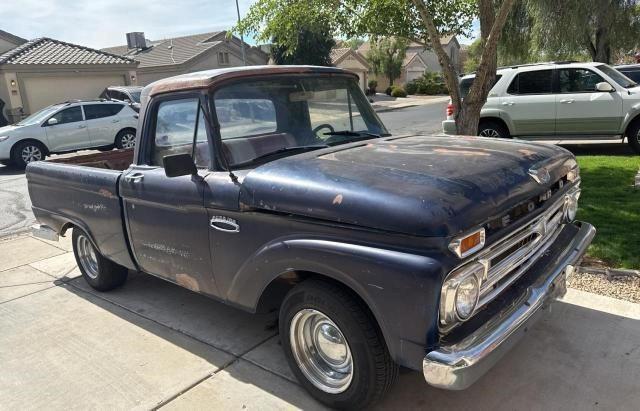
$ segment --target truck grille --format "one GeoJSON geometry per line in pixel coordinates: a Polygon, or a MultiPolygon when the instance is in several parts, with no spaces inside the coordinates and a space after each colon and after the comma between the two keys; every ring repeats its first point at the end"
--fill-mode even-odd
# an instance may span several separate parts
{"type": "Polygon", "coordinates": [[[485,266],[485,278],[483,279],[477,309],[481,308],[492,300],[528,270],[548,248],[559,234],[563,218],[563,198],[553,204],[543,213],[524,226],[484,250],[477,260],[485,266]]]}

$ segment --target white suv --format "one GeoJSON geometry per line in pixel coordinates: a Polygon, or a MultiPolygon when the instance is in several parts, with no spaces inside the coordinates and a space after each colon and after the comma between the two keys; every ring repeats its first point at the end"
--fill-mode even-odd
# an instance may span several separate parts
{"type": "MultiPolygon", "coordinates": [[[[559,138],[565,139],[620,139],[626,136],[630,145],[636,152],[640,153],[640,88],[635,82],[608,65],[600,63],[584,63],[566,62],[515,66],[497,70],[496,81],[482,109],[478,135],[490,137],[515,137],[527,139],[559,138]]],[[[456,134],[453,107],[451,103],[447,108],[447,118],[443,123],[444,133],[456,134]]],[[[462,96],[467,94],[474,78],[473,74],[461,78],[460,85],[462,96]]]]}
{"type": "Polygon", "coordinates": [[[35,113],[16,124],[0,128],[0,163],[9,163],[24,168],[28,162],[43,160],[48,154],[74,151],[91,148],[132,148],[135,144],[135,134],[138,121],[136,112],[125,103],[100,100],[96,101],[75,101],[52,105],[35,113]]]}

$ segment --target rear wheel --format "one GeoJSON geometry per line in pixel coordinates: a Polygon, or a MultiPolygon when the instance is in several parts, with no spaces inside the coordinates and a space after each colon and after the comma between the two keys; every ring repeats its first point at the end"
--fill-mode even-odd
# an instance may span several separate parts
{"type": "Polygon", "coordinates": [[[25,168],[28,163],[45,160],[46,156],[46,149],[43,144],[36,141],[24,141],[16,144],[12,150],[11,155],[11,160],[13,164],[20,168],[25,168]]]}
{"type": "Polygon", "coordinates": [[[126,129],[120,131],[117,135],[115,140],[115,144],[118,149],[127,149],[135,147],[135,130],[130,129],[126,129]]]}
{"type": "Polygon", "coordinates": [[[127,268],[119,265],[103,257],[96,249],[87,234],[78,228],[74,228],[72,236],[72,240],[74,253],[77,264],[84,278],[91,287],[99,291],[109,291],[122,285],[126,281],[128,274],[127,268]]]}
{"type": "Polygon", "coordinates": [[[510,136],[508,129],[502,124],[496,121],[490,120],[480,121],[478,132],[478,136],[494,138],[509,138],[510,136]]]}
{"type": "Polygon", "coordinates": [[[628,128],[627,135],[628,143],[632,150],[638,154],[640,154],[640,121],[636,121],[628,128]]]}
{"type": "Polygon", "coordinates": [[[308,280],[293,288],[286,297],[281,307],[279,324],[281,341],[289,365],[300,382],[316,399],[333,408],[347,409],[364,408],[382,398],[396,380],[398,373],[398,367],[391,358],[382,335],[370,312],[358,299],[345,289],[333,283],[316,280],[308,280]]]}

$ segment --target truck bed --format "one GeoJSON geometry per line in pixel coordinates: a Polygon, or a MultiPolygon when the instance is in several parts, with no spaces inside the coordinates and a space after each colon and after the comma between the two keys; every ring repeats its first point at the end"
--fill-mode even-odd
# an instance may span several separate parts
{"type": "Polygon", "coordinates": [[[70,226],[79,227],[86,232],[102,255],[111,260],[130,269],[135,269],[135,265],[129,251],[121,199],[119,195],[119,180],[123,171],[132,163],[133,149],[128,149],[32,163],[27,166],[26,173],[33,212],[39,223],[47,226],[63,236],[70,226]]]}

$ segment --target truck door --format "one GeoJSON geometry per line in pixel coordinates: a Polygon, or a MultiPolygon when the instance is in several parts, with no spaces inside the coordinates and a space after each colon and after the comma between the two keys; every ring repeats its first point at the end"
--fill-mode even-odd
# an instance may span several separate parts
{"type": "Polygon", "coordinates": [[[209,159],[207,132],[198,94],[181,94],[180,97],[166,97],[152,101],[147,109],[140,149],[142,153],[138,162],[143,164],[133,165],[124,173],[120,184],[130,242],[137,262],[141,270],[158,276],[195,291],[218,296],[212,271],[209,243],[209,222],[204,203],[204,179],[208,173],[209,159]],[[163,166],[163,157],[169,155],[191,153],[198,168],[197,175],[166,177],[163,166]]]}

